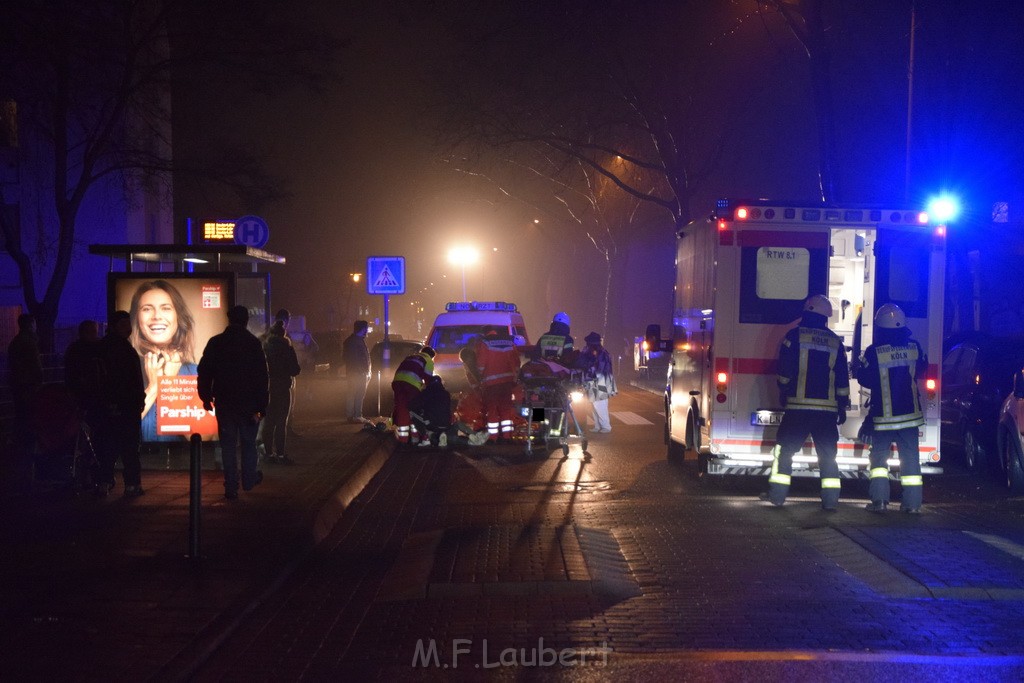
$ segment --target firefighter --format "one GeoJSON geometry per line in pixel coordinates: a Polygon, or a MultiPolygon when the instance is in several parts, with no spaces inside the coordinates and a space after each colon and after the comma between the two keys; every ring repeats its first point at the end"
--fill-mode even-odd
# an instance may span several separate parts
{"type": "Polygon", "coordinates": [[[801,449],[808,435],[812,437],[819,464],[822,508],[827,511],[836,511],[840,494],[840,480],[837,462],[838,426],[844,423],[849,402],[849,373],[843,340],[826,326],[832,314],[831,302],[823,295],[813,295],[806,300],[799,325],[788,331],[780,347],[778,363],[778,383],[782,405],[786,409],[778,429],[768,493],[760,496],[776,506],[782,506],[787,496],[791,480],[793,456],[801,449]]]}
{"type": "Polygon", "coordinates": [[[394,395],[394,405],[392,418],[399,444],[419,443],[419,434],[412,429],[409,411],[409,401],[423,389],[427,381],[433,374],[435,350],[431,347],[425,346],[420,351],[405,358],[398,366],[392,384],[394,395]]]}
{"type": "Polygon", "coordinates": [[[519,352],[512,339],[506,331],[490,325],[485,327],[483,336],[478,340],[474,349],[483,402],[483,409],[486,419],[489,443],[509,443],[514,429],[513,418],[513,396],[520,369],[520,359],[519,352]]]}
{"type": "Polygon", "coordinates": [[[574,341],[570,334],[570,319],[567,313],[559,312],[554,315],[548,331],[537,340],[537,357],[544,360],[551,360],[562,363],[564,359],[572,354],[574,341]]]}
{"type": "Polygon", "coordinates": [[[887,461],[892,443],[896,443],[900,461],[900,481],[903,488],[901,511],[912,514],[920,514],[923,482],[920,469],[918,428],[925,422],[917,384],[927,370],[927,359],[919,343],[911,338],[904,313],[896,304],[888,303],[879,308],[874,319],[875,327],[873,343],[865,350],[856,378],[871,394],[867,420],[871,420],[869,494],[871,501],[865,508],[873,512],[885,512],[889,501],[890,487],[887,461]]]}

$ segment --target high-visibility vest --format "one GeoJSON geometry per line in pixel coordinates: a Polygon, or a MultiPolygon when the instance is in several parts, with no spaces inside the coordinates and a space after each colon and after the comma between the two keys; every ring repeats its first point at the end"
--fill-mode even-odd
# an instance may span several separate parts
{"type": "Polygon", "coordinates": [[[842,339],[832,331],[826,328],[800,326],[787,332],[780,347],[779,356],[778,381],[781,392],[787,396],[787,409],[814,410],[836,412],[841,405],[845,408],[849,402],[849,378],[848,365],[842,339]]]}
{"type": "Polygon", "coordinates": [[[560,357],[566,352],[572,350],[572,343],[567,336],[557,334],[547,333],[538,338],[537,347],[541,358],[547,359],[560,357]]]}
{"type": "Polygon", "coordinates": [[[858,379],[871,393],[869,413],[876,431],[890,431],[924,425],[924,418],[917,385],[918,379],[927,368],[927,362],[920,346],[915,340],[908,340],[907,344],[869,346],[865,351],[863,364],[858,373],[858,379]]]}
{"type": "Polygon", "coordinates": [[[422,390],[427,379],[433,375],[434,364],[432,358],[426,354],[422,353],[418,353],[407,357],[403,360],[397,369],[393,381],[398,382],[405,382],[410,384],[420,390],[422,390]]]}

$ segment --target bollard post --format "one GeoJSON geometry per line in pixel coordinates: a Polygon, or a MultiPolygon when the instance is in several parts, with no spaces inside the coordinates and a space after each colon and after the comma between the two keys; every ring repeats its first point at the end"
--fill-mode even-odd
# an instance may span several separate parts
{"type": "Polygon", "coordinates": [[[200,557],[200,526],[202,475],[202,440],[200,435],[196,433],[190,436],[190,496],[189,519],[189,544],[188,555],[194,564],[198,564],[200,557]]]}

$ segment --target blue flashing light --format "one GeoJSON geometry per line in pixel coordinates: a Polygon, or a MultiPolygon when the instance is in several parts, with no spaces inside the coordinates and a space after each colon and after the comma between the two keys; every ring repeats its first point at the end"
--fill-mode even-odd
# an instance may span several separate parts
{"type": "Polygon", "coordinates": [[[960,206],[959,201],[956,197],[949,195],[940,195],[931,199],[928,203],[928,212],[937,223],[947,223],[954,220],[960,212],[960,206]]]}

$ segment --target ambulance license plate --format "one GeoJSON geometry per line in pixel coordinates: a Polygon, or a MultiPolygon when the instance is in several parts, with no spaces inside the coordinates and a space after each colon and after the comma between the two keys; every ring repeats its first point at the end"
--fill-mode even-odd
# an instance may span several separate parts
{"type": "Polygon", "coordinates": [[[773,411],[764,410],[753,412],[751,418],[751,426],[776,426],[780,424],[784,413],[781,411],[773,411]]]}

